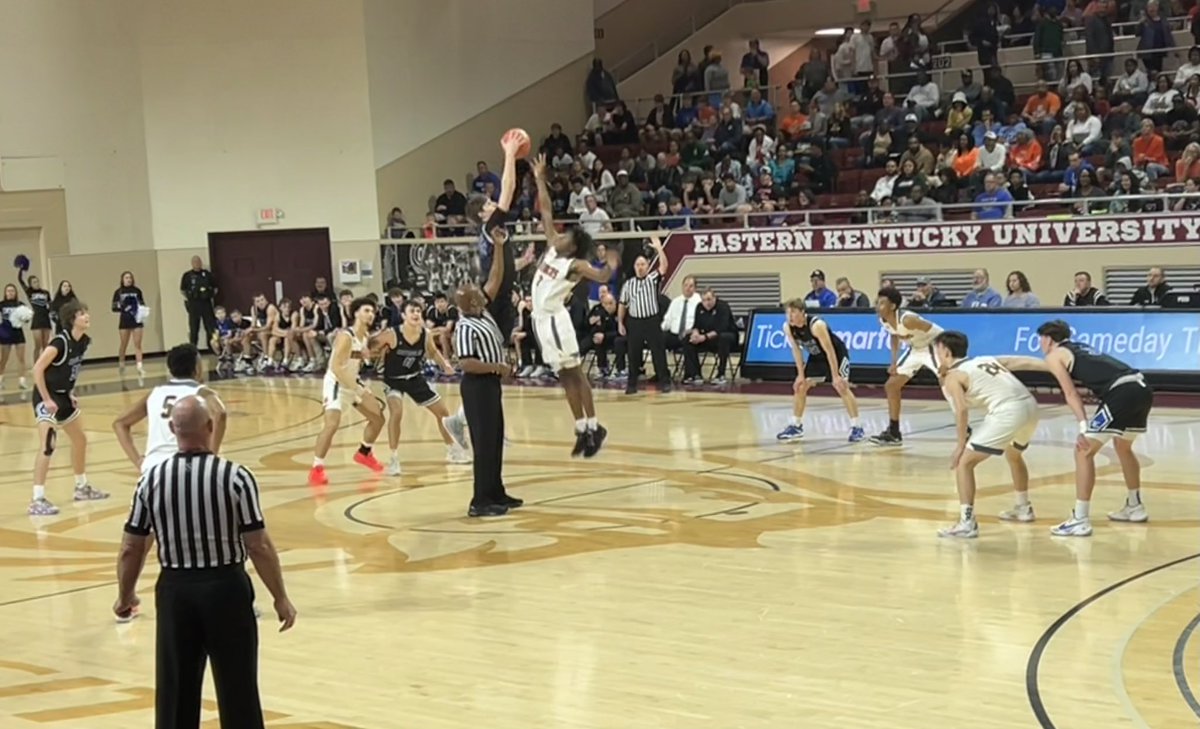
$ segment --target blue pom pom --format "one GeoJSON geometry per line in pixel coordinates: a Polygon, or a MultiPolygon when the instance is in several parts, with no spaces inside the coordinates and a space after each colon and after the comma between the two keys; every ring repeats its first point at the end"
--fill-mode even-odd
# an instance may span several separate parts
{"type": "Polygon", "coordinates": [[[14,260],[14,266],[21,271],[24,272],[29,270],[31,263],[29,258],[23,254],[18,254],[14,260]]]}

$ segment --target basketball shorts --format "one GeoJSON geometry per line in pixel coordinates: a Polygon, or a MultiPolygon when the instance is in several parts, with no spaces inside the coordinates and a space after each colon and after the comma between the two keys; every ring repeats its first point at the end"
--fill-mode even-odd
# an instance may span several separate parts
{"type": "Polygon", "coordinates": [[[433,387],[423,376],[418,374],[410,377],[402,378],[385,378],[386,397],[390,400],[392,398],[402,398],[406,395],[421,407],[428,407],[440,401],[440,396],[433,387]]]}
{"type": "Polygon", "coordinates": [[[903,352],[897,362],[897,374],[909,378],[915,377],[922,369],[927,369],[933,374],[937,375],[937,365],[932,346],[922,348],[910,348],[903,352]]]}
{"type": "MultiPolygon", "coordinates": [[[[323,379],[322,400],[324,409],[341,411],[344,405],[354,406],[358,404],[359,399],[353,390],[347,390],[337,378],[331,372],[326,372],[323,379]]],[[[357,384],[362,385],[361,379],[357,384]]]]}
{"type": "MultiPolygon", "coordinates": [[[[815,384],[831,381],[828,361],[826,355],[818,353],[810,355],[805,365],[804,372],[806,379],[815,384]]],[[[837,363],[839,373],[848,383],[850,380],[850,360],[847,356],[840,359],[837,363]]]]}
{"type": "Polygon", "coordinates": [[[77,418],[81,411],[75,406],[68,392],[50,392],[51,397],[58,407],[57,411],[52,415],[46,407],[39,392],[36,388],[33,394],[32,403],[36,421],[40,423],[44,422],[49,423],[57,427],[68,424],[77,418]]]}
{"type": "Polygon", "coordinates": [[[1134,440],[1147,429],[1148,417],[1153,405],[1153,391],[1145,383],[1141,375],[1137,375],[1112,387],[1101,397],[1098,409],[1088,424],[1087,437],[1102,442],[1115,437],[1130,441],[1134,440]]]}
{"type": "Polygon", "coordinates": [[[552,314],[536,315],[531,318],[535,335],[541,351],[543,361],[555,372],[580,366],[582,362],[577,338],[569,312],[564,310],[552,314]]]}
{"type": "Polygon", "coordinates": [[[969,440],[969,447],[975,451],[992,455],[1001,455],[1010,446],[1022,451],[1026,449],[1037,427],[1039,415],[1037,402],[1031,397],[1014,400],[988,412],[981,424],[973,430],[969,440]]]}

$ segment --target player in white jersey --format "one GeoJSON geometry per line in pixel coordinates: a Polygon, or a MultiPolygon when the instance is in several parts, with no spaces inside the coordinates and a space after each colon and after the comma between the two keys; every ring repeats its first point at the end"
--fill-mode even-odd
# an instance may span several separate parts
{"type": "Polygon", "coordinates": [[[576,441],[571,453],[573,457],[594,457],[599,450],[608,432],[598,422],[590,383],[582,367],[577,334],[565,305],[566,300],[581,278],[603,284],[610,281],[619,264],[618,251],[610,249],[606,263],[602,268],[594,268],[589,261],[592,251],[592,238],[579,227],[570,228],[564,233],[557,233],[552,215],[552,205],[546,177],[545,155],[539,155],[533,164],[543,225],[547,236],[547,249],[537,267],[532,286],[532,324],[544,360],[557,375],[563,386],[568,404],[575,419],[576,441]]]}
{"type": "Polygon", "coordinates": [[[901,446],[903,441],[900,429],[901,393],[906,384],[924,368],[935,374],[939,373],[933,345],[934,339],[943,331],[941,327],[911,311],[901,310],[902,296],[894,287],[885,287],[878,292],[876,309],[882,324],[891,335],[891,362],[888,370],[889,376],[885,386],[889,415],[889,424],[886,430],[870,438],[871,443],[882,446],[901,446]],[[901,342],[908,347],[901,353],[901,342]]]}
{"type": "Polygon", "coordinates": [[[967,359],[968,339],[962,332],[946,331],[935,337],[934,347],[943,372],[943,391],[956,416],[957,444],[950,463],[955,474],[960,504],[960,515],[957,523],[938,532],[940,537],[974,538],[979,534],[974,509],[976,490],[975,468],[992,455],[1004,455],[1008,461],[1016,494],[1016,509],[1000,513],[1000,518],[1011,521],[1032,522],[1035,514],[1028,498],[1029,474],[1023,455],[1038,424],[1038,405],[1023,383],[994,357],[978,357],[967,359]],[[983,422],[972,431],[968,427],[969,411],[973,407],[987,410],[983,422]]]}
{"type": "Polygon", "coordinates": [[[322,400],[324,411],[323,429],[317,438],[314,450],[314,459],[308,480],[311,486],[326,486],[328,482],[325,466],[325,460],[339,425],[344,405],[351,405],[366,418],[363,438],[353,460],[377,473],[382,472],[385,466],[372,455],[372,449],[385,424],[384,405],[359,378],[362,366],[370,357],[370,330],[375,317],[375,306],[369,298],[359,298],[352,301],[349,308],[350,325],[334,334],[332,348],[323,382],[322,400]]]}
{"type": "Polygon", "coordinates": [[[170,416],[173,404],[184,397],[195,396],[204,399],[213,416],[214,426],[210,447],[214,454],[218,452],[225,434],[227,415],[223,403],[214,391],[203,384],[204,364],[199,350],[191,343],[174,346],[167,354],[167,365],[171,378],[167,383],[155,387],[114,421],[113,428],[118,442],[132,463],[144,474],[152,467],[168,459],[178,451],[178,442],[170,427],[170,416]],[[133,440],[132,427],[145,418],[149,423],[144,455],[139,453],[133,440]]]}

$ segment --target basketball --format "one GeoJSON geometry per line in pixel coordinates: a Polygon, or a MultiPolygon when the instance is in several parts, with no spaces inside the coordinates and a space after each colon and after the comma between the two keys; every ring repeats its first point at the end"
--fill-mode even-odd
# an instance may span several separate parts
{"type": "Polygon", "coordinates": [[[501,141],[503,142],[509,139],[513,135],[517,135],[520,140],[520,144],[516,155],[519,160],[528,156],[531,150],[531,139],[527,132],[520,128],[514,128],[507,131],[502,137],[501,141]]]}

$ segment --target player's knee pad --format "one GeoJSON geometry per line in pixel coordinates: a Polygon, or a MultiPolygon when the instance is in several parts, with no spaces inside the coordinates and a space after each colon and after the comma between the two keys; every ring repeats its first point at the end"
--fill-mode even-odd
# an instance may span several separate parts
{"type": "Polygon", "coordinates": [[[55,450],[57,437],[55,428],[50,428],[47,432],[44,444],[44,455],[48,457],[52,456],[55,450]]]}

